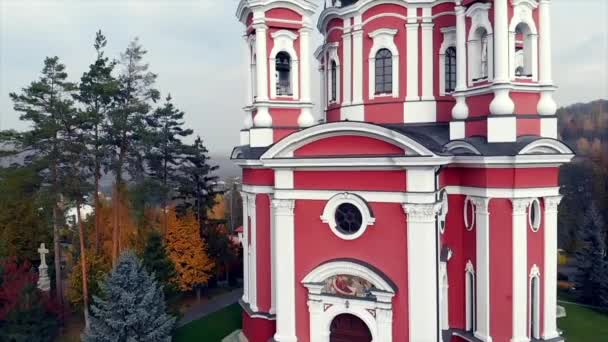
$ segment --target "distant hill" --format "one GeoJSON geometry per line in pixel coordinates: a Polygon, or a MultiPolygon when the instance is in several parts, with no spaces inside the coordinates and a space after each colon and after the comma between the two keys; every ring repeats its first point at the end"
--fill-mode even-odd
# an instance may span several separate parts
{"type": "Polygon", "coordinates": [[[585,156],[596,159],[604,159],[608,157],[608,100],[598,100],[588,103],[579,103],[560,108],[557,112],[558,120],[559,132],[561,139],[575,148],[578,155],[585,156]]]}

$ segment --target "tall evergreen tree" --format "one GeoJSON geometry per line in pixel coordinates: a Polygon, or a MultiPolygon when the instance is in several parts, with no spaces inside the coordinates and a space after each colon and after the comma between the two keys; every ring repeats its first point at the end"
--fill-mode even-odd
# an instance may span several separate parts
{"type": "Polygon", "coordinates": [[[180,169],[181,173],[178,196],[183,201],[178,208],[181,213],[185,213],[189,208],[193,211],[197,218],[202,236],[205,237],[208,235],[204,232],[205,223],[207,218],[207,211],[215,205],[215,198],[218,193],[215,188],[219,176],[212,174],[220,167],[211,164],[207,149],[204,145],[202,140],[199,135],[193,144],[185,147],[185,156],[180,169]]]}
{"type": "Polygon", "coordinates": [[[94,192],[95,222],[94,226],[95,242],[95,250],[98,254],[100,247],[100,225],[98,212],[100,205],[100,179],[102,175],[102,167],[106,161],[108,152],[106,134],[104,128],[107,124],[107,118],[109,114],[115,107],[116,103],[115,99],[118,93],[118,80],[112,75],[116,62],[105,56],[103,51],[108,41],[101,31],[97,31],[93,46],[96,52],[96,60],[89,66],[89,70],[82,75],[79,86],[79,91],[74,97],[83,107],[83,111],[86,116],[86,120],[81,128],[84,136],[91,147],[90,153],[93,158],[94,192]]]}
{"type": "Polygon", "coordinates": [[[113,225],[112,262],[115,266],[120,250],[119,240],[120,232],[120,217],[118,201],[122,198],[121,193],[124,189],[125,171],[129,171],[132,176],[137,177],[143,175],[144,168],[142,161],[140,145],[142,132],[146,131],[144,118],[150,110],[150,101],[156,101],[159,97],[159,92],[153,88],[157,75],[149,71],[149,66],[142,61],[146,53],[137,38],[130,43],[125,52],[121,56],[120,65],[122,69],[118,78],[119,90],[116,99],[116,108],[109,112],[107,130],[108,135],[110,168],[115,178],[113,225]]]}
{"type": "Polygon", "coordinates": [[[576,262],[578,269],[576,280],[576,293],[580,302],[591,305],[601,307],[608,308],[608,262],[604,229],[604,223],[601,214],[593,201],[587,210],[582,223],[578,231],[578,240],[581,245],[579,249],[576,253],[576,262]]]}
{"type": "Polygon", "coordinates": [[[164,341],[171,342],[171,333],[176,319],[166,313],[166,307],[162,288],[147,271],[135,254],[127,250],[120,257],[115,267],[102,287],[103,297],[94,297],[91,309],[91,326],[83,335],[83,340],[87,342],[116,342],[147,341],[151,342],[164,341]]]}
{"type": "Polygon", "coordinates": [[[150,134],[151,147],[147,156],[149,170],[151,174],[161,185],[161,190],[163,213],[163,232],[167,231],[167,204],[170,199],[171,193],[175,191],[178,184],[178,166],[180,165],[184,149],[184,145],[181,139],[192,134],[192,129],[184,129],[184,112],[180,110],[173,105],[171,96],[168,95],[165,103],[162,107],[158,108],[150,115],[146,117],[146,120],[150,134]]]}
{"type": "Polygon", "coordinates": [[[149,272],[153,274],[156,280],[163,285],[164,291],[166,296],[172,296],[177,291],[176,282],[176,277],[177,275],[173,261],[169,257],[167,251],[167,247],[164,242],[162,237],[158,232],[154,231],[149,234],[142,257],[142,262],[144,266],[149,272]]]}
{"type": "Polygon", "coordinates": [[[63,175],[64,149],[65,124],[73,114],[74,110],[72,96],[76,86],[67,80],[68,75],[64,64],[60,63],[58,57],[47,57],[44,61],[44,65],[40,79],[33,82],[20,93],[9,93],[16,111],[21,112],[20,120],[29,122],[31,129],[20,136],[21,149],[29,152],[24,162],[28,163],[39,162],[46,166],[42,174],[52,199],[53,207],[53,221],[54,257],[57,298],[59,305],[63,304],[62,287],[60,267],[61,260],[59,240],[59,230],[62,225],[63,216],[60,209],[61,180],[63,175]]]}

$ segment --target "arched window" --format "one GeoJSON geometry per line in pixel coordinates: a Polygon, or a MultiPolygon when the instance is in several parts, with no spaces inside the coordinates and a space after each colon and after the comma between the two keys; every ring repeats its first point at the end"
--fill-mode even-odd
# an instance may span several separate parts
{"type": "Polygon", "coordinates": [[[335,102],[337,98],[337,66],[336,62],[332,60],[331,65],[331,101],[335,102]]]}
{"type": "Polygon", "coordinates": [[[481,40],[480,41],[481,50],[480,52],[481,54],[480,59],[481,63],[480,68],[480,75],[479,75],[481,79],[484,79],[488,77],[488,35],[487,33],[484,29],[480,36],[481,40]]]}
{"type": "Polygon", "coordinates": [[[392,78],[393,67],[392,62],[392,53],[387,49],[381,49],[376,53],[375,60],[375,94],[391,94],[393,89],[392,78]]]}
{"type": "Polygon", "coordinates": [[[476,331],[476,293],[475,275],[473,269],[472,263],[468,260],[467,267],[465,278],[466,283],[465,286],[466,295],[465,293],[466,307],[466,331],[476,331]]]}
{"type": "Polygon", "coordinates": [[[251,68],[251,80],[252,84],[251,84],[253,100],[257,99],[257,56],[253,53],[251,68]]]}
{"type": "Polygon", "coordinates": [[[445,93],[454,92],[456,85],[456,69],[457,65],[456,56],[456,49],[453,47],[449,47],[445,52],[445,93]]]}
{"type": "Polygon", "coordinates": [[[532,77],[533,72],[532,63],[533,36],[528,25],[524,23],[521,23],[516,26],[514,37],[515,37],[515,54],[516,58],[515,73],[515,77],[532,77]]]}
{"type": "Polygon", "coordinates": [[[288,53],[284,52],[279,52],[276,57],[276,80],[277,78],[276,87],[276,92],[277,96],[292,96],[291,77],[291,59],[288,53]]]}
{"type": "Polygon", "coordinates": [[[530,328],[530,337],[534,339],[540,339],[540,298],[539,277],[535,275],[531,278],[530,291],[530,328]]]}

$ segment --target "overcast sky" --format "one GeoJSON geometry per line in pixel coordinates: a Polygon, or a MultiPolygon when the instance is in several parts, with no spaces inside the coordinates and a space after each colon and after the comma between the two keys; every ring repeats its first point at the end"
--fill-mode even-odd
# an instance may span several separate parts
{"type": "MultiPolygon", "coordinates": [[[[108,39],[107,55],[117,57],[132,38],[137,37],[149,52],[146,58],[153,72],[158,74],[157,86],[164,96],[170,91],[176,105],[185,111],[187,124],[203,137],[213,154],[226,153],[238,142],[238,132],[242,125],[244,97],[244,84],[243,29],[234,16],[238,0],[0,0],[0,129],[26,129],[26,125],[20,122],[8,96],[8,92],[17,91],[39,76],[44,56],[58,56],[67,66],[71,79],[77,81],[95,57],[92,45],[96,30],[101,29],[108,39]]],[[[608,0],[554,0],[552,8],[554,79],[559,88],[555,96],[560,106],[608,97],[608,0]]]]}

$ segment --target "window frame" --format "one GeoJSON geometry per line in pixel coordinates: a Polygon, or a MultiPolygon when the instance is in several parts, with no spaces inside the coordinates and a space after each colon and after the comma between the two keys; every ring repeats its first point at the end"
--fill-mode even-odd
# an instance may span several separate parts
{"type": "Polygon", "coordinates": [[[390,50],[386,48],[381,48],[376,52],[374,66],[375,70],[374,77],[374,93],[376,96],[380,96],[392,94],[393,90],[393,56],[390,50]],[[379,73],[379,68],[380,66],[381,73],[379,73]]]}
{"type": "Polygon", "coordinates": [[[444,92],[447,94],[453,93],[455,91],[457,83],[457,49],[453,46],[451,46],[446,49],[445,53],[444,64],[444,92]]]}

